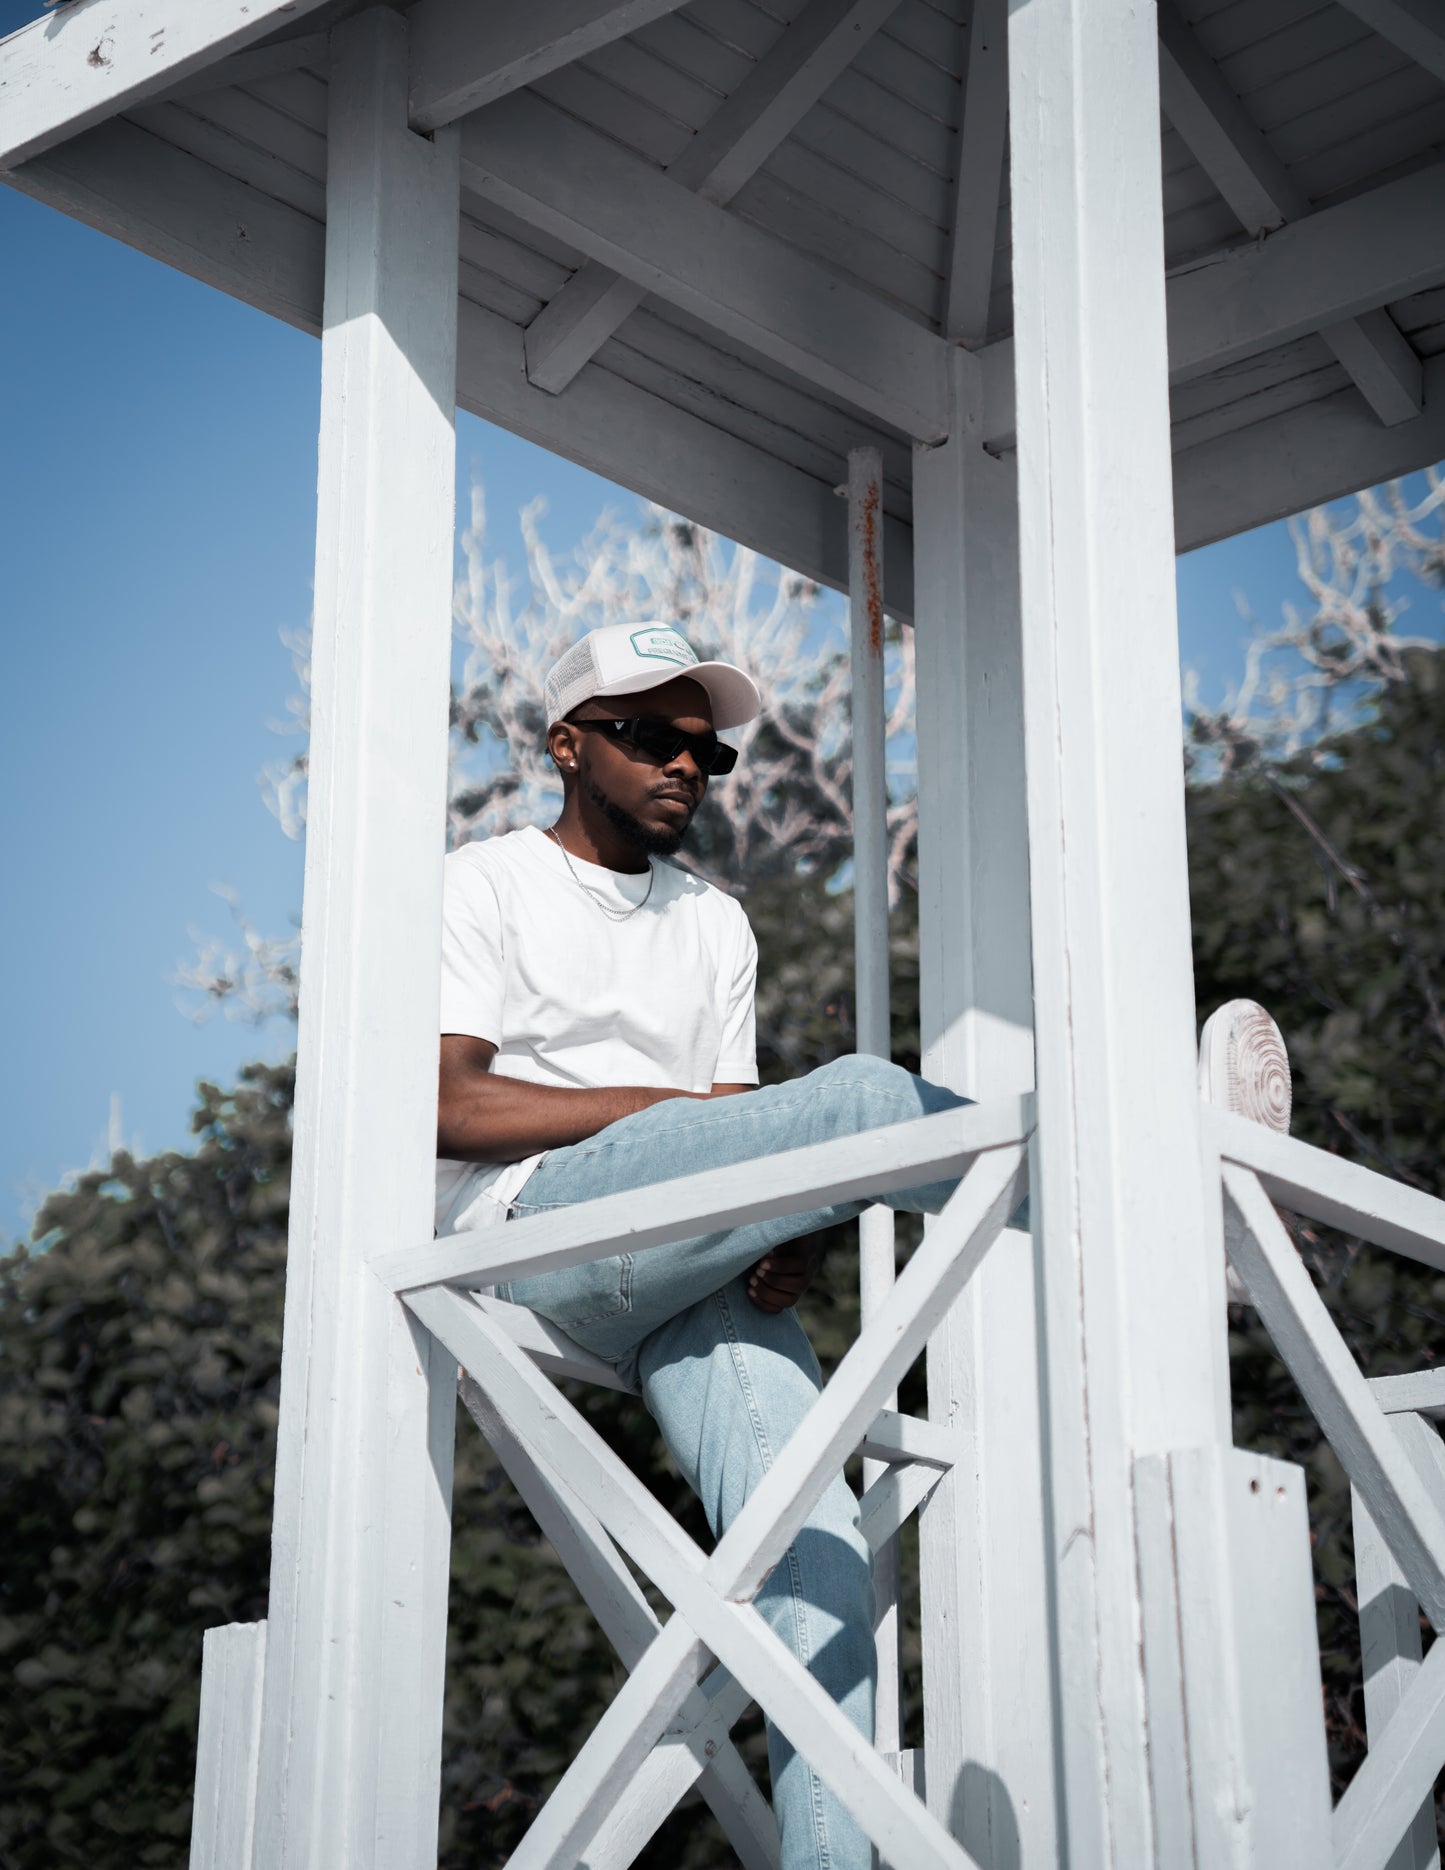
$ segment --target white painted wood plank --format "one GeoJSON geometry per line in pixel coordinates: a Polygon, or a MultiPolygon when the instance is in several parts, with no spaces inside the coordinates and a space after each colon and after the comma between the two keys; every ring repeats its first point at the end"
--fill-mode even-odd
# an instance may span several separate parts
{"type": "MultiPolygon", "coordinates": [[[[694,1628],[734,1676],[758,1700],[888,1856],[917,1870],[968,1870],[974,1861],[952,1842],[748,1603],[734,1600],[747,1584],[724,1539],[701,1571],[700,1554],[587,1423],[476,1308],[453,1293],[435,1290],[413,1294],[407,1302],[453,1349],[497,1402],[520,1438],[559,1467],[624,1549],[645,1566],[678,1611],[609,1709],[511,1863],[532,1870],[550,1866],[626,1793],[628,1768],[640,1758],[640,1736],[656,1732],[659,1707],[670,1719],[685,1692],[690,1653],[683,1632],[694,1628]],[[718,1588],[730,1576],[735,1590],[718,1588]]],[[[813,1413],[827,1408],[827,1392],[813,1413]]],[[[782,1458],[800,1443],[796,1434],[782,1458]]]]}
{"type": "Polygon", "coordinates": [[[1310,212],[1310,201],[1267,144],[1261,132],[1171,0],[1160,0],[1159,17],[1161,100],[1164,112],[1243,226],[1252,235],[1269,232],[1310,212]]]}
{"type": "Polygon", "coordinates": [[[1276,417],[1187,448],[1174,457],[1177,548],[1181,553],[1445,460],[1445,356],[1435,356],[1423,365],[1425,413],[1410,422],[1386,429],[1361,406],[1357,392],[1349,388],[1276,417]]]}
{"type": "Polygon", "coordinates": [[[873,1419],[881,1396],[893,1388],[921,1352],[933,1326],[980,1265],[1022,1195],[1025,1175],[1022,1147],[1011,1145],[980,1155],[899,1276],[868,1332],[856,1341],[837,1368],[822,1398],[755,1488],[709,1560],[709,1574],[732,1596],[751,1597],[801,1529],[818,1498],[873,1419]]]}
{"type": "Polygon", "coordinates": [[[1445,1270],[1445,1201],[1329,1152],[1212,1106],[1204,1111],[1205,1128],[1222,1159],[1253,1171],[1272,1201],[1302,1215],[1355,1234],[1374,1244],[1445,1270]]]}
{"type": "MultiPolygon", "coordinates": [[[[1322,1696],[1310,1534],[1304,1476],[1297,1466],[1231,1448],[1224,1450],[1223,1484],[1224,1518],[1233,1570],[1232,1606],[1243,1716],[1244,1780],[1251,1801],[1252,1869],[1315,1870],[1332,1863],[1331,1804],[1328,1760],[1321,1712],[1322,1696]]],[[[1201,1645],[1215,1640],[1205,1621],[1196,1620],[1190,1634],[1201,1645]]],[[[1185,1556],[1201,1529],[1181,1520],[1185,1556]]],[[[1200,1457],[1192,1453],[1174,1458],[1175,1469],[1200,1457]]],[[[1221,1788],[1206,1783],[1203,1796],[1218,1798],[1221,1788]]]]}
{"type": "Polygon", "coordinates": [[[252,1870],[258,1753],[266,1641],[266,1623],[220,1625],[204,1632],[196,1775],[189,1860],[190,1870],[252,1870]]]}
{"type": "Polygon", "coordinates": [[[885,1409],[879,1412],[861,1444],[864,1454],[890,1464],[916,1463],[945,1470],[953,1465],[956,1451],[955,1438],[945,1429],[927,1420],[885,1409]]]}
{"type": "MultiPolygon", "coordinates": [[[[630,1797],[588,1847],[588,1870],[603,1870],[606,1863],[630,1864],[686,1791],[697,1782],[746,1870],[777,1870],[778,1838],[776,1822],[728,1738],[729,1729],[745,1710],[749,1697],[721,1671],[714,1671],[709,1693],[699,1686],[683,1702],[677,1725],[634,1778],[630,1797]]],[[[599,1520],[569,1492],[561,1476],[546,1471],[520,1442],[484,1390],[465,1375],[460,1384],[461,1399],[619,1656],[629,1667],[640,1659],[662,1627],[599,1520]]]]}
{"type": "Polygon", "coordinates": [[[432,131],[594,51],[680,5],[683,0],[552,0],[540,7],[529,0],[490,0],[481,8],[472,0],[421,0],[409,10],[411,50],[410,115],[416,129],[432,131]]]}
{"type": "MultiPolygon", "coordinates": [[[[1033,1048],[1015,462],[993,459],[981,446],[978,361],[956,350],[951,375],[950,441],[914,452],[921,1017],[924,1075],[967,1095],[982,1098],[1033,1087],[1033,1048]]],[[[1051,1695],[1046,1645],[1037,1642],[1037,1604],[1046,1601],[1033,1245],[1029,1235],[1008,1229],[931,1338],[928,1353],[929,1418],[955,1451],[956,1471],[921,1509],[920,1542],[925,1726],[932,1765],[927,1781],[930,1807],[981,1860],[1052,1863],[1056,1858],[1051,1695]]]]}
{"type": "MultiPolygon", "coordinates": [[[[1257,236],[1309,214],[1312,206],[1301,187],[1278,159],[1177,10],[1167,1],[1160,7],[1161,91],[1165,111],[1247,231],[1257,236]]],[[[1382,308],[1364,317],[1331,323],[1320,334],[1385,424],[1408,421],[1421,412],[1421,362],[1382,308]]]]}
{"type": "Polygon", "coordinates": [[[945,337],[976,349],[987,337],[1008,122],[1007,0],[978,0],[969,17],[967,63],[956,161],[952,235],[950,241],[943,327],[945,337]]]}
{"type": "MultiPolygon", "coordinates": [[[[1367,1733],[1376,1742],[1383,1736],[1421,1665],[1422,1653],[1419,1606],[1358,1490],[1352,1488],[1353,1538],[1367,1733]]],[[[1433,1795],[1423,1801],[1388,1860],[1387,1870],[1440,1870],[1433,1795]]],[[[1396,1420],[1396,1432],[1409,1425],[1407,1420],[1396,1420]]]]}
{"type": "Polygon", "coordinates": [[[1346,8],[1436,77],[1445,80],[1445,10],[1438,0],[1340,0],[1346,8]]]}
{"type": "Polygon", "coordinates": [[[944,346],[934,335],[775,238],[692,194],[665,175],[532,96],[517,93],[463,126],[463,163],[466,186],[798,374],[911,435],[932,440],[940,404],[944,346]]]}
{"type": "Polygon", "coordinates": [[[621,1251],[633,1252],[714,1229],[808,1209],[820,1193],[839,1200],[889,1191],[962,1173],[971,1157],[1027,1135],[1032,1123],[1028,1099],[1019,1097],[954,1110],[715,1171],[707,1171],[651,1186],[645,1214],[632,1191],[507,1224],[506,1228],[459,1235],[377,1255],[371,1265],[380,1280],[399,1293],[437,1282],[483,1285],[586,1262],[621,1251]]]}
{"type": "Polygon", "coordinates": [[[1445,1417],[1445,1366],[1427,1370],[1370,1380],[1370,1387],[1377,1403],[1386,1414],[1418,1414],[1437,1420],[1445,1417]]]}
{"type": "Polygon", "coordinates": [[[205,65],[198,71],[174,84],[168,84],[161,95],[167,103],[208,94],[220,89],[255,83],[273,76],[303,68],[324,73],[329,63],[329,39],[323,31],[301,35],[244,51],[205,65]]]}
{"type": "Polygon", "coordinates": [[[1380,308],[1356,318],[1322,328],[1320,335],[1347,371],[1381,421],[1390,427],[1413,420],[1421,414],[1423,406],[1423,364],[1386,310],[1380,308]]]}
{"type": "MultiPolygon", "coordinates": [[[[852,59],[863,42],[897,6],[899,0],[813,0],[667,167],[670,177],[721,206],[732,199],[852,59]]],[[[527,329],[528,378],[539,387],[558,394],[645,297],[643,288],[590,261],[527,329]]]]}
{"type": "Polygon", "coordinates": [[[325,234],[319,223],[179,151],[130,123],[113,121],[31,161],[4,178],[12,186],[199,279],[312,333],[320,332],[325,234]]]}
{"type": "Polygon", "coordinates": [[[524,1307],[478,1293],[473,1295],[476,1303],[549,1375],[583,1380],[605,1388],[631,1393],[613,1366],[574,1343],[561,1328],[524,1307]]]}
{"type": "MultiPolygon", "coordinates": [[[[867,1486],[860,1499],[860,1530],[875,1555],[875,1567],[878,1555],[894,1543],[906,1520],[925,1503],[941,1479],[941,1470],[919,1466],[890,1468],[867,1486]]],[[[875,1744],[881,1736],[875,1722],[875,1744]]],[[[881,1747],[884,1752],[900,1750],[881,1747]]]]}
{"type": "MultiPolygon", "coordinates": [[[[1436,164],[1282,227],[1264,243],[1229,249],[1172,274],[1167,291],[1170,377],[1180,383],[1316,330],[1423,291],[1445,279],[1445,236],[1437,206],[1445,180],[1445,165],[1436,164]]],[[[984,372],[985,438],[991,447],[1009,444],[1014,430],[1011,390],[1014,339],[990,343],[979,355],[984,372]]]]}
{"type": "Polygon", "coordinates": [[[292,23],[321,4],[321,0],[188,0],[180,7],[163,0],[81,0],[35,19],[0,41],[0,170],[9,169],[149,97],[283,25],[292,23]]]}
{"type": "Polygon", "coordinates": [[[1337,1331],[1298,1254],[1257,1177],[1231,1163],[1224,1171],[1229,1255],[1277,1349],[1344,1468],[1365,1499],[1376,1522],[1435,1628],[1445,1623],[1445,1512],[1426,1488],[1337,1331]]]}
{"type": "MultiPolygon", "coordinates": [[[[1043,1429],[1061,1806],[1071,1863],[1139,1865],[1153,1860],[1151,1787],[1141,1658],[1131,1472],[1138,1456],[1216,1443],[1220,1416],[1213,1337],[1226,1329],[1211,1280],[1200,1150],[1169,473],[1166,327],[1155,13],[1128,0],[1032,0],[1010,10],[1010,128],[1023,655],[1038,1105],[1031,1200],[1039,1205],[1040,1335],[1047,1354],[1043,1429]],[[1127,513],[1131,549],[1116,550],[1127,513]]],[[[1219,1653],[1199,1666],[1220,1669],[1231,1633],[1218,1631],[1219,1653]]]]}
{"type": "Polygon", "coordinates": [[[1373,1744],[1333,1815],[1334,1870],[1386,1870],[1391,1855],[1424,1799],[1433,1797],[1433,1785],[1445,1753],[1445,1646],[1437,1642],[1402,1698],[1398,1710],[1382,1738],[1373,1744]]]}
{"type": "MultiPolygon", "coordinates": [[[[761,552],[833,589],[847,589],[846,511],[834,493],[835,481],[821,481],[597,365],[584,370],[569,388],[565,403],[528,383],[521,333],[505,320],[464,304],[460,313],[458,398],[461,406],[761,552]]],[[[885,519],[887,595],[892,613],[905,619],[913,614],[910,529],[891,517],[885,519]]]]}
{"type": "Polygon", "coordinates": [[[436,1028],[452,568],[458,176],[455,138],[425,142],[407,129],[405,26],[397,14],[377,8],[335,29],[333,43],[313,677],[313,720],[296,1124],[256,1848],[268,1870],[299,1870],[324,1855],[355,1870],[433,1870],[436,1854],[456,1366],[366,1271],[369,1250],[428,1227],[434,1199],[436,1028]]]}

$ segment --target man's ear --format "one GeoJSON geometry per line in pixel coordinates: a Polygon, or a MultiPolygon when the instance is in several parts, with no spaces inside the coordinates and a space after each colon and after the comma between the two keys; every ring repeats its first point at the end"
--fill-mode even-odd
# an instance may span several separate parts
{"type": "Polygon", "coordinates": [[[549,753],[558,770],[564,774],[576,774],[581,735],[572,725],[563,721],[552,724],[548,729],[547,744],[549,753]]]}

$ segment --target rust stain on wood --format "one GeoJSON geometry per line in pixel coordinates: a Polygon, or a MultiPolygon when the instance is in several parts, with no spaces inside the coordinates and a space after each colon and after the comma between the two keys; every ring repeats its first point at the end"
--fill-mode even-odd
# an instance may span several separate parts
{"type": "Polygon", "coordinates": [[[865,606],[868,622],[869,649],[875,655],[882,656],[884,614],[880,572],[879,528],[880,516],[880,488],[876,482],[870,482],[861,498],[858,524],[861,532],[865,606]]]}

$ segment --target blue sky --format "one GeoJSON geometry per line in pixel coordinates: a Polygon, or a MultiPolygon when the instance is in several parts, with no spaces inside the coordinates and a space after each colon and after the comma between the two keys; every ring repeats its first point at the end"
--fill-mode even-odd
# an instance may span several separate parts
{"type": "MultiPolygon", "coordinates": [[[[261,1034],[218,1018],[198,1027],[181,1015],[170,975],[194,950],[190,929],[225,934],[228,914],[210,886],[230,884],[263,930],[284,932],[300,906],[301,854],[266,811],[256,777],[290,745],[272,731],[296,685],[282,635],[307,621],[312,567],[319,349],[316,342],[0,187],[0,372],[0,593],[0,779],[6,804],[0,826],[6,912],[0,922],[7,1067],[0,1095],[0,1244],[27,1231],[36,1197],[103,1152],[116,1097],[125,1143],[148,1152],[185,1143],[196,1080],[227,1081],[245,1059],[289,1050],[290,1033],[261,1034]]],[[[1212,695],[1238,670],[1247,633],[1233,601],[1239,589],[1266,622],[1297,592],[1288,536],[1277,526],[1180,561],[1181,651],[1212,695]]],[[[521,566],[517,511],[538,494],[549,503],[543,532],[557,548],[577,541],[607,505],[627,514],[635,497],[465,415],[458,436],[459,496],[476,474],[487,488],[491,548],[521,566]]],[[[0,0],[0,32],[31,9],[0,0]]]]}

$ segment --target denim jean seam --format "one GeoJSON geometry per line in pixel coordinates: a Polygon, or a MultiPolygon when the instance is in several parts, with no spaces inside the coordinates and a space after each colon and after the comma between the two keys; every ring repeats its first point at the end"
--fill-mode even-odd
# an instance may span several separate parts
{"type": "MultiPolygon", "coordinates": [[[[714,1295],[724,1327],[735,1372],[754,1431],[754,1438],[765,1472],[770,1471],[774,1460],[757,1402],[740,1337],[736,1329],[725,1289],[714,1295]]],[[[789,1595],[797,1641],[797,1658],[808,1669],[811,1657],[805,1599],[800,1565],[795,1543],[789,1546],[784,1556],[789,1584],[789,1595]]],[[[822,1783],[809,1764],[798,1755],[799,1762],[808,1775],[818,1870],[830,1870],[832,1855],[828,1838],[822,1783]]]]}
{"type": "MultiPolygon", "coordinates": [[[[840,1079],[830,1082],[829,1089],[870,1090],[878,1097],[908,1109],[912,1101],[906,1095],[872,1084],[866,1079],[840,1079]]],[[[607,1137],[604,1131],[597,1134],[605,1139],[592,1145],[573,1145],[573,1160],[589,1160],[619,1146],[631,1146],[631,1137],[607,1137]]],[[[648,1129],[648,1141],[652,1142],[685,1133],[698,1127],[694,1119],[663,1130],[648,1129]]],[[[706,1119],[707,1128],[753,1121],[751,1113],[744,1110],[706,1119]]],[[[889,1127],[885,1124],[866,1126],[870,1128],[889,1127]]],[[[535,1204],[549,1207],[569,1204],[535,1204]]],[[[814,1100],[821,1093],[814,1091],[814,1100]]],[[[528,1204],[514,1203],[519,1207],[528,1204]]],[[[906,1116],[899,1121],[910,1120],[906,1116]]]]}

